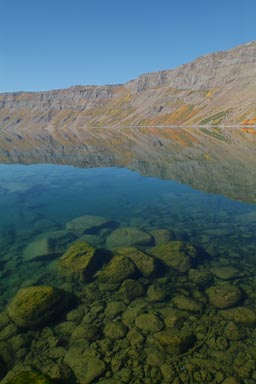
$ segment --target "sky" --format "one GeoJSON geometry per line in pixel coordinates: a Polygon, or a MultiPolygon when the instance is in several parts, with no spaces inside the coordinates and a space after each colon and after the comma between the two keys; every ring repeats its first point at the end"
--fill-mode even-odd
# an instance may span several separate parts
{"type": "Polygon", "coordinates": [[[143,73],[173,68],[208,53],[229,49],[256,39],[256,0],[99,0],[0,0],[0,92],[29,91],[39,91],[64,88],[81,84],[95,85],[123,83],[137,77],[143,73]]]}

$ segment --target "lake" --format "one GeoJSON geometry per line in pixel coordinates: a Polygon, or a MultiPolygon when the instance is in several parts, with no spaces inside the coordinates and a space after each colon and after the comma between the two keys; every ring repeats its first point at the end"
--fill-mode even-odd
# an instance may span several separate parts
{"type": "Polygon", "coordinates": [[[246,170],[232,180],[243,178],[243,183],[231,183],[227,172],[227,183],[220,171],[207,178],[203,166],[191,168],[187,175],[179,169],[177,180],[163,180],[168,174],[168,164],[163,172],[140,161],[129,168],[115,166],[84,168],[65,165],[41,164],[0,164],[0,179],[0,370],[2,379],[13,367],[32,367],[44,382],[75,383],[230,383],[254,383],[256,379],[256,238],[256,217],[255,190],[245,184],[246,170]]]}

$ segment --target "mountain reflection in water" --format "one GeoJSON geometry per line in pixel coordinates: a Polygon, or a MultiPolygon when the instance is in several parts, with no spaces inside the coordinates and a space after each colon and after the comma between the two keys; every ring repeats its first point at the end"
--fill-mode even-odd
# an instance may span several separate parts
{"type": "Polygon", "coordinates": [[[145,383],[149,384],[162,383],[253,383],[256,378],[256,336],[254,331],[256,322],[256,252],[255,135],[239,130],[225,134],[220,130],[209,133],[187,130],[177,139],[175,130],[141,129],[136,130],[126,129],[117,133],[109,129],[101,137],[97,131],[87,131],[87,145],[81,145],[81,134],[63,143],[63,136],[53,138],[46,143],[47,134],[26,143],[24,148],[13,139],[11,147],[8,141],[1,140],[0,153],[2,163],[0,167],[0,377],[2,384],[30,383],[40,379],[45,383],[145,383]],[[22,165],[17,163],[52,163],[56,164],[22,165]]]}

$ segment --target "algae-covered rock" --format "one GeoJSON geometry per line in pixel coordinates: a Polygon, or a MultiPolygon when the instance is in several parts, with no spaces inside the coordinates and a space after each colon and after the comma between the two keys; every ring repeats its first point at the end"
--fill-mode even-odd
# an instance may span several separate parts
{"type": "Polygon", "coordinates": [[[149,234],[137,228],[133,227],[123,227],[117,229],[113,231],[107,239],[106,243],[106,247],[110,249],[134,246],[148,246],[152,244],[153,242],[153,237],[149,234]]]}
{"type": "Polygon", "coordinates": [[[245,307],[234,307],[236,308],[232,308],[220,311],[220,313],[224,319],[233,321],[238,324],[240,325],[247,326],[254,326],[256,323],[256,312],[253,310],[249,308],[245,307]]]}
{"type": "Polygon", "coordinates": [[[183,324],[185,320],[188,316],[188,313],[184,311],[175,309],[173,308],[164,308],[160,310],[160,311],[164,320],[166,327],[171,328],[175,327],[176,328],[180,328],[183,324]]]}
{"type": "Polygon", "coordinates": [[[56,231],[43,234],[38,237],[25,248],[23,252],[23,256],[25,261],[31,261],[42,260],[57,257],[64,253],[69,245],[76,240],[76,236],[72,232],[64,230],[59,230],[61,231],[56,231]]]}
{"type": "Polygon", "coordinates": [[[23,371],[25,372],[20,372],[14,375],[10,380],[6,381],[6,384],[52,384],[54,383],[50,378],[46,376],[41,373],[34,371],[23,371]]]}
{"type": "Polygon", "coordinates": [[[229,283],[223,282],[214,285],[210,287],[206,290],[206,292],[208,296],[210,304],[214,306],[216,308],[223,309],[231,307],[237,305],[241,299],[242,295],[242,294],[241,290],[237,287],[229,283]]]}
{"type": "Polygon", "coordinates": [[[236,268],[232,267],[213,267],[212,266],[211,271],[213,274],[215,276],[220,279],[225,280],[230,280],[238,278],[244,275],[244,273],[243,273],[236,268]]]}
{"type": "Polygon", "coordinates": [[[165,328],[165,329],[159,332],[154,334],[154,338],[162,345],[168,347],[168,352],[171,354],[180,354],[185,352],[191,347],[192,347],[195,341],[195,336],[189,331],[179,330],[175,328],[165,328]]]}
{"type": "Polygon", "coordinates": [[[142,314],[136,317],[135,322],[136,327],[144,331],[151,332],[157,332],[164,328],[165,325],[163,321],[156,315],[152,313],[144,313],[146,314],[142,314]]]}
{"type": "Polygon", "coordinates": [[[143,276],[148,277],[152,276],[156,271],[157,269],[157,265],[156,260],[152,257],[139,250],[134,247],[124,247],[126,248],[121,248],[117,249],[117,253],[125,256],[131,259],[143,276]]]}
{"type": "Polygon", "coordinates": [[[188,273],[189,280],[193,283],[199,288],[203,288],[208,286],[212,283],[213,279],[213,276],[211,272],[205,269],[195,269],[191,268],[188,273]]]}
{"type": "Polygon", "coordinates": [[[114,301],[108,303],[105,309],[105,316],[112,319],[123,312],[126,308],[126,306],[123,302],[119,301],[114,301]]]}
{"type": "Polygon", "coordinates": [[[127,331],[127,329],[123,323],[119,322],[108,322],[105,326],[103,331],[105,336],[106,337],[113,340],[125,338],[127,331]]]}
{"type": "Polygon", "coordinates": [[[106,369],[104,362],[96,356],[93,355],[93,353],[89,354],[81,351],[77,348],[71,348],[65,356],[64,361],[73,371],[77,379],[78,383],[83,384],[89,384],[93,382],[101,376],[103,375],[106,369]]]}
{"type": "Polygon", "coordinates": [[[202,304],[195,300],[189,297],[187,297],[183,295],[176,295],[173,299],[172,301],[173,303],[178,309],[191,312],[198,312],[202,310],[202,304]]]}
{"type": "Polygon", "coordinates": [[[165,244],[166,243],[172,240],[177,240],[176,235],[174,231],[169,229],[155,229],[157,230],[153,230],[150,232],[153,237],[154,237],[154,241],[155,245],[165,244]]]}
{"type": "Polygon", "coordinates": [[[147,291],[147,296],[149,301],[152,302],[160,302],[165,300],[166,296],[166,289],[158,284],[153,284],[151,285],[150,285],[147,291]]]}
{"type": "Polygon", "coordinates": [[[128,300],[130,301],[134,299],[143,295],[145,291],[144,287],[137,281],[132,279],[126,279],[122,284],[120,288],[118,293],[120,298],[121,298],[124,300],[128,300]]]}
{"type": "Polygon", "coordinates": [[[67,250],[62,257],[59,258],[58,263],[58,270],[61,275],[68,278],[82,281],[91,279],[93,275],[99,267],[101,261],[100,258],[100,253],[96,249],[86,242],[74,242],[67,250]]]}
{"type": "Polygon", "coordinates": [[[75,301],[75,296],[72,294],[63,290],[50,286],[31,286],[33,287],[22,288],[19,290],[7,308],[7,313],[11,320],[20,327],[25,328],[30,328],[44,324],[50,321],[59,315],[64,313],[75,301]]]}
{"type": "Polygon", "coordinates": [[[99,280],[113,283],[120,282],[131,277],[136,273],[137,269],[134,263],[128,258],[124,256],[120,255],[115,255],[105,267],[103,270],[98,273],[98,276],[99,280]]]}
{"type": "Polygon", "coordinates": [[[74,232],[77,236],[81,236],[83,234],[94,234],[98,232],[103,228],[108,227],[116,227],[118,223],[116,223],[111,220],[104,217],[98,216],[89,215],[86,215],[75,218],[67,223],[66,224],[66,228],[70,231],[74,232]]]}
{"type": "Polygon", "coordinates": [[[92,341],[97,339],[99,336],[99,329],[93,324],[85,324],[81,325],[78,325],[73,331],[71,335],[71,343],[81,339],[84,339],[92,341]]]}
{"type": "Polygon", "coordinates": [[[196,259],[197,255],[197,250],[193,245],[188,242],[178,241],[170,241],[170,242],[156,246],[150,249],[149,253],[155,257],[160,260],[167,266],[172,268],[181,273],[187,272],[190,268],[192,264],[192,261],[196,259]]]}

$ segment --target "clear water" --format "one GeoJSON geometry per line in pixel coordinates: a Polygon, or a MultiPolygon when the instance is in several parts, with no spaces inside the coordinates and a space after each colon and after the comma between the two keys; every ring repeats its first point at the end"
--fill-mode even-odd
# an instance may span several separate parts
{"type": "MultiPolygon", "coordinates": [[[[70,284],[56,277],[56,258],[28,262],[23,259],[24,249],[38,237],[48,232],[65,229],[66,223],[77,217],[85,215],[101,216],[114,220],[121,227],[135,227],[149,233],[157,229],[172,229],[175,239],[185,241],[202,248],[207,256],[198,268],[209,268],[235,267],[241,274],[233,278],[228,279],[229,283],[241,289],[243,298],[238,304],[254,310],[256,306],[256,297],[254,293],[256,286],[256,206],[231,200],[221,195],[206,194],[176,182],[141,176],[135,172],[121,168],[82,169],[68,166],[46,165],[0,165],[0,276],[0,304],[2,312],[19,289],[33,285],[55,285],[72,291],[78,295],[83,290],[95,289],[95,299],[83,298],[89,309],[79,305],[85,314],[97,305],[100,314],[98,323],[103,329],[105,324],[104,309],[112,297],[117,301],[115,293],[103,293],[97,296],[95,282],[70,284]]],[[[99,353],[99,343],[109,338],[99,337],[99,341],[88,341],[85,348],[96,351],[97,358],[104,361],[105,369],[93,379],[86,379],[70,364],[75,372],[77,382],[113,382],[163,383],[167,382],[182,383],[221,383],[230,376],[236,381],[226,381],[230,383],[242,382],[253,383],[256,379],[256,333],[253,327],[235,324],[244,337],[225,337],[224,346],[218,344],[223,329],[233,322],[219,317],[218,310],[208,303],[205,289],[194,289],[186,274],[181,274],[174,271],[168,271],[151,279],[140,278],[139,282],[146,287],[158,283],[168,292],[167,298],[155,303],[149,303],[146,293],[138,299],[123,301],[126,308],[133,307],[146,308],[146,313],[156,312],[161,318],[161,311],[164,307],[169,308],[175,295],[181,294],[198,300],[204,307],[203,312],[187,312],[186,323],[197,335],[197,345],[175,358],[150,341],[151,333],[141,330],[146,343],[135,347],[130,345],[127,338],[111,339],[111,358],[123,361],[118,369],[114,367],[103,352],[99,353]],[[122,350],[141,353],[141,358],[120,356],[122,350]],[[169,291],[176,273],[176,290],[169,291]],[[150,346],[152,350],[145,358],[144,351],[150,346]],[[244,369],[245,360],[251,363],[244,369]],[[202,343],[200,339],[200,326],[202,333],[202,343]],[[210,316],[214,325],[209,325],[210,316]],[[226,364],[221,365],[222,358],[226,364]]],[[[23,349],[22,353],[18,348],[9,369],[17,363],[34,365],[39,370],[49,374],[47,366],[62,364],[65,359],[64,355],[74,346],[67,333],[61,346],[55,344],[54,348],[64,348],[62,357],[48,357],[45,362],[31,353],[31,339],[23,349]]],[[[39,349],[43,339],[47,345],[47,330],[43,329],[31,330],[35,350],[39,349]]],[[[3,325],[0,335],[0,341],[5,342],[27,332],[18,330],[5,337],[6,329],[3,325]]],[[[46,325],[54,333],[58,333],[55,323],[46,325]]],[[[227,281],[215,275],[213,284],[227,281]]],[[[98,243],[104,248],[109,233],[98,243]]],[[[120,321],[120,314],[115,318],[107,320],[115,323],[120,321]]],[[[81,320],[75,320],[72,327],[79,326],[81,320]]]]}

